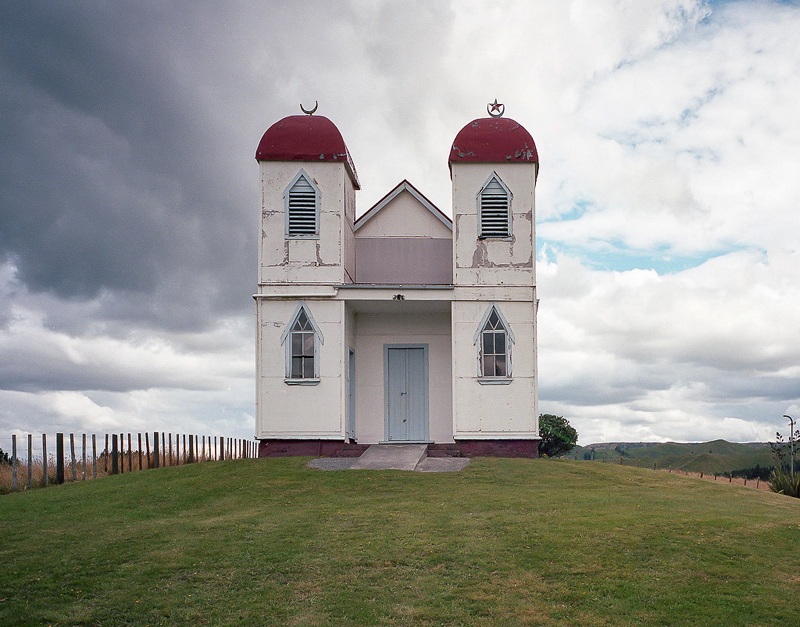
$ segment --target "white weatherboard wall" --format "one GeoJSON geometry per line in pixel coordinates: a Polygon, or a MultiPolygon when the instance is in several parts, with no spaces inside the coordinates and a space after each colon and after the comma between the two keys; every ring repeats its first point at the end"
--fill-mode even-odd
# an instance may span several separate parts
{"type": "Polygon", "coordinates": [[[535,229],[535,186],[536,166],[532,163],[452,163],[451,167],[453,196],[454,232],[454,299],[452,306],[453,374],[453,434],[455,439],[529,439],[538,437],[538,375],[536,349],[535,229]],[[479,344],[475,342],[475,335],[486,311],[493,302],[511,326],[515,341],[510,347],[511,378],[505,384],[481,381],[479,374],[479,344]],[[511,192],[511,238],[479,239],[478,234],[478,193],[493,174],[497,174],[511,192]]]}
{"type": "Polygon", "coordinates": [[[533,163],[511,164],[455,164],[451,166],[454,215],[454,284],[459,286],[480,285],[535,285],[534,208],[535,170],[533,163]],[[500,239],[478,239],[478,204],[477,195],[492,173],[496,173],[512,193],[511,241],[500,239]]]}
{"type": "Polygon", "coordinates": [[[296,310],[299,300],[258,299],[257,303],[259,328],[257,354],[259,385],[256,437],[299,439],[343,439],[345,435],[346,398],[344,394],[344,373],[342,356],[346,353],[344,316],[346,304],[338,300],[305,300],[306,305],[322,333],[324,342],[319,348],[320,370],[319,384],[313,385],[290,385],[285,382],[285,346],[281,345],[281,336],[296,310]]]}
{"type": "Polygon", "coordinates": [[[538,433],[538,410],[535,391],[536,381],[536,356],[534,344],[534,304],[529,301],[495,301],[496,306],[502,311],[516,339],[510,350],[511,380],[508,384],[481,384],[479,377],[479,347],[473,340],[479,324],[490,303],[483,301],[454,301],[452,305],[452,321],[454,354],[453,393],[455,399],[453,419],[454,438],[459,439],[527,439],[538,433]]]}
{"type": "Polygon", "coordinates": [[[452,419],[451,354],[450,317],[449,313],[381,314],[358,313],[356,317],[356,436],[359,443],[376,443],[385,440],[385,409],[384,344],[427,344],[429,364],[429,435],[431,440],[438,442],[453,442],[452,419]]]}
{"type": "Polygon", "coordinates": [[[347,283],[354,274],[354,248],[353,223],[355,211],[355,190],[343,163],[321,162],[287,162],[265,161],[260,163],[262,204],[261,234],[259,252],[259,283],[347,283]],[[320,190],[319,239],[290,239],[285,237],[285,218],[284,191],[302,168],[320,190]]]}

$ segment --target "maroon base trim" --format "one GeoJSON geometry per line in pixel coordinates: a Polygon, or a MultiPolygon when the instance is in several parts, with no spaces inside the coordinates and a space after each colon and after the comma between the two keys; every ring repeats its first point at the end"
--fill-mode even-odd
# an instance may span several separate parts
{"type": "Polygon", "coordinates": [[[279,457],[302,456],[331,457],[358,457],[367,449],[368,445],[351,444],[343,441],[327,440],[298,440],[271,439],[259,441],[258,457],[279,457]]]}
{"type": "MultiPolygon", "coordinates": [[[[521,458],[538,458],[538,440],[462,440],[451,444],[429,444],[428,449],[428,457],[475,457],[479,456],[521,458]]],[[[258,457],[314,456],[319,457],[359,457],[370,445],[330,440],[289,440],[267,439],[259,441],[258,457]]]]}
{"type": "Polygon", "coordinates": [[[470,457],[480,456],[495,457],[524,458],[538,458],[538,448],[539,440],[464,440],[456,442],[455,446],[459,447],[463,456],[470,457]]]}

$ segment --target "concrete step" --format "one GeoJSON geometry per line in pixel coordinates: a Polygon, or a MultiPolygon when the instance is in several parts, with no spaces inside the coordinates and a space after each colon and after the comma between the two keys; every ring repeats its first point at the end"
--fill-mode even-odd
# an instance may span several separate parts
{"type": "Polygon", "coordinates": [[[376,444],[370,446],[355,462],[350,468],[355,469],[381,470],[386,469],[413,471],[426,456],[427,444],[376,444]]]}

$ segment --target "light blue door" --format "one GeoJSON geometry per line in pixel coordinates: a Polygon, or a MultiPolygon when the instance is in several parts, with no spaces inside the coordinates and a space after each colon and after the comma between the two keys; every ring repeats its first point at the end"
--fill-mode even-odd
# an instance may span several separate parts
{"type": "Polygon", "coordinates": [[[355,355],[353,349],[349,349],[348,378],[348,437],[351,439],[355,439],[355,355]]]}
{"type": "Polygon", "coordinates": [[[386,441],[428,441],[428,378],[427,345],[400,345],[396,346],[386,345],[385,352],[386,441]]]}

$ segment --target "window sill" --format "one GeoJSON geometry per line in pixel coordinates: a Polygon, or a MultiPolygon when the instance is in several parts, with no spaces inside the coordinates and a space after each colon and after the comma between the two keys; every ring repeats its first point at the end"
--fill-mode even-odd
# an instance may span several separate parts
{"type": "Polygon", "coordinates": [[[285,384],[290,385],[304,385],[308,386],[317,385],[321,382],[319,378],[309,379],[285,378],[284,380],[285,384]]]}
{"type": "Polygon", "coordinates": [[[512,382],[512,378],[508,377],[485,377],[481,378],[478,378],[478,383],[482,385],[507,385],[512,382]]]}

